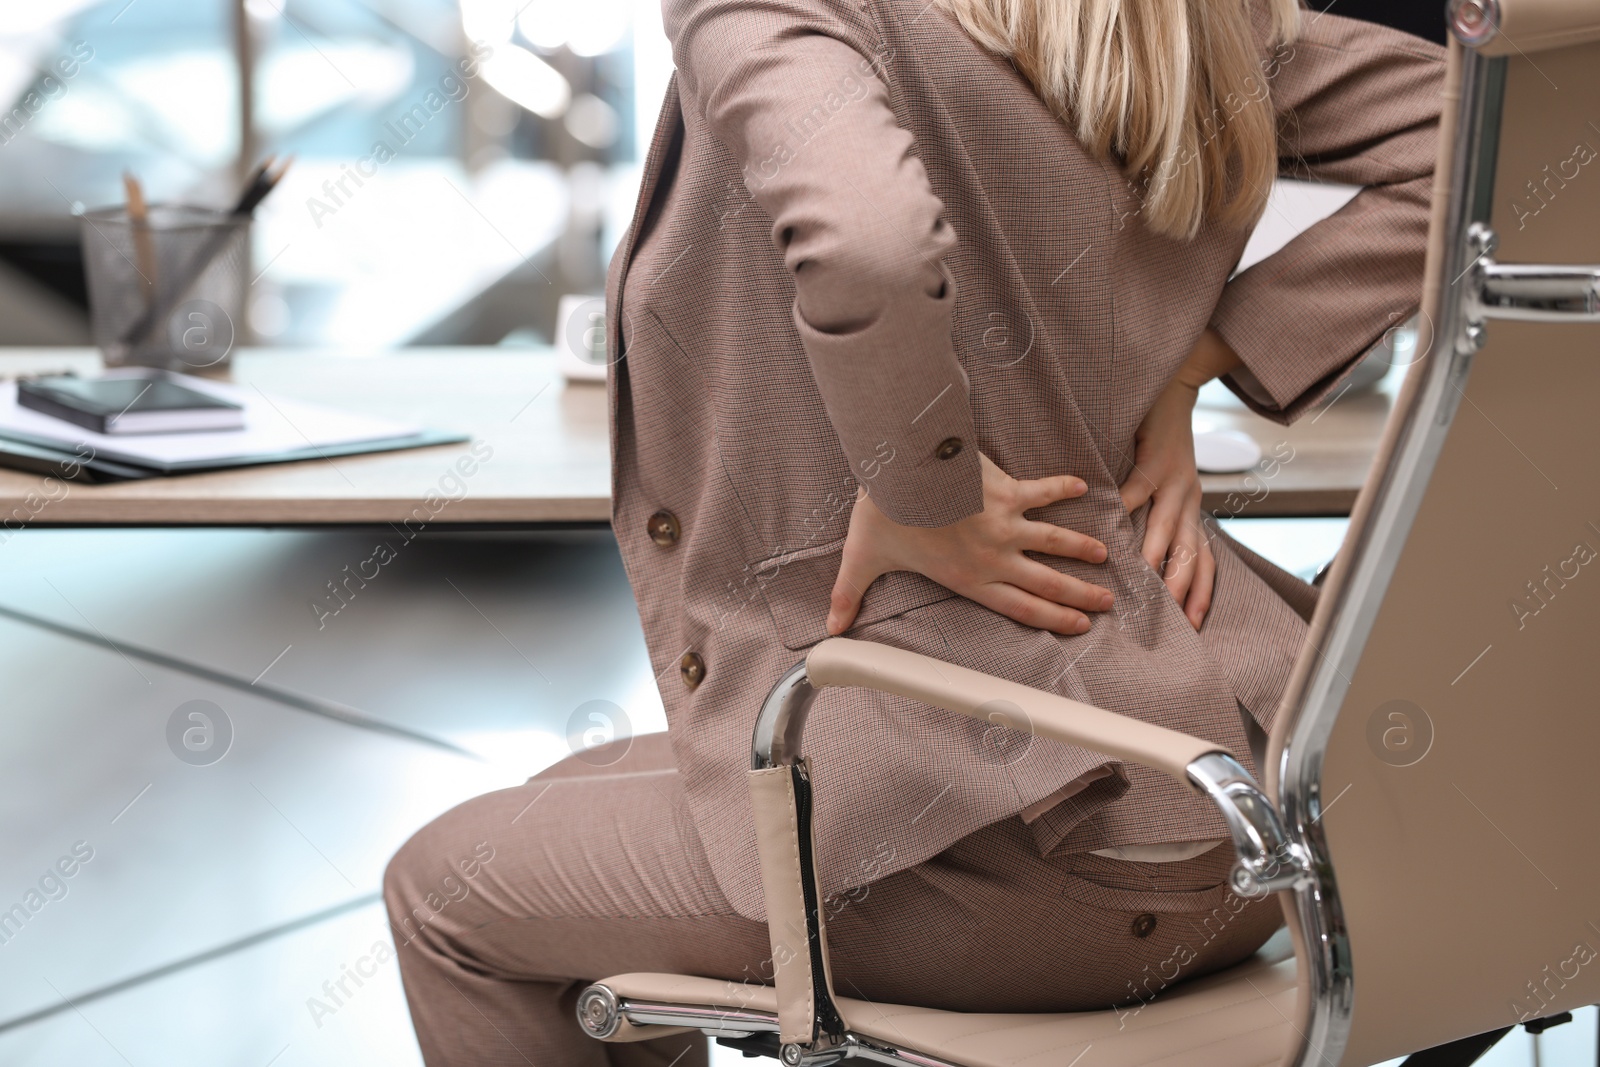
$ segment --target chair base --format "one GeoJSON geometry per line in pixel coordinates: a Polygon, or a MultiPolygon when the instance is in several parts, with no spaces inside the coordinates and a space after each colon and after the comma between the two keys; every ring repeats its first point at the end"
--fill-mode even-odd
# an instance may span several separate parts
{"type": "MultiPolygon", "coordinates": [[[[1278,1067],[1297,1044],[1291,1020],[1297,1014],[1297,966],[1286,937],[1275,937],[1255,956],[1227,970],[1176,985],[1150,1001],[1107,1011],[1037,1014],[963,1013],[836,998],[849,1032],[844,1047],[797,1061],[804,1067],[851,1060],[916,1067],[1038,1067],[1046,1063],[1068,1064],[1092,1046],[1095,1067],[1278,1067]]],[[[604,1040],[643,1040],[676,1029],[698,1029],[728,1044],[759,1056],[780,1053],[776,995],[771,987],[676,975],[632,974],[614,977],[587,988],[580,997],[579,1016],[589,1034],[604,1040]]]]}
{"type": "Polygon", "coordinates": [[[742,1038],[720,1037],[713,1038],[718,1045],[735,1049],[744,1053],[747,1058],[762,1057],[781,1059],[782,1044],[775,1033],[759,1033],[742,1038]]]}

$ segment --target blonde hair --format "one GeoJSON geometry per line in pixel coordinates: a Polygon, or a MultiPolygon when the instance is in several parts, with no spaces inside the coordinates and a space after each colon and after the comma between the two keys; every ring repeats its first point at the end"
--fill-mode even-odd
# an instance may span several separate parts
{"type": "Polygon", "coordinates": [[[1276,124],[1267,91],[1268,63],[1257,54],[1248,4],[1266,3],[1272,20],[1271,46],[1289,42],[1298,30],[1299,0],[937,0],[982,47],[1008,57],[1049,107],[1072,126],[1079,141],[1100,160],[1116,156],[1125,176],[1145,187],[1142,215],[1148,228],[1173,237],[1192,238],[1208,218],[1243,228],[1257,221],[1277,171],[1276,124]]]}

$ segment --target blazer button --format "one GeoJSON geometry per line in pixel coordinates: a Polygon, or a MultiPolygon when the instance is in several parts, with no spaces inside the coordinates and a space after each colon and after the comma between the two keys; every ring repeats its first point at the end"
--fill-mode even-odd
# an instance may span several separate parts
{"type": "Polygon", "coordinates": [[[647,530],[652,540],[659,546],[668,547],[677,543],[680,537],[681,528],[677,517],[669,511],[662,510],[652,514],[647,523],[647,530]]]}
{"type": "Polygon", "coordinates": [[[1153,914],[1145,913],[1136,917],[1131,924],[1131,931],[1134,936],[1140,938],[1146,938],[1156,929],[1157,919],[1153,914]]]}
{"type": "Polygon", "coordinates": [[[944,460],[951,459],[962,451],[964,443],[960,437],[950,437],[939,443],[935,452],[936,459],[944,460]]]}
{"type": "Polygon", "coordinates": [[[690,689],[696,688],[705,677],[706,669],[702,658],[698,653],[690,652],[683,655],[680,661],[680,676],[686,686],[690,689]]]}

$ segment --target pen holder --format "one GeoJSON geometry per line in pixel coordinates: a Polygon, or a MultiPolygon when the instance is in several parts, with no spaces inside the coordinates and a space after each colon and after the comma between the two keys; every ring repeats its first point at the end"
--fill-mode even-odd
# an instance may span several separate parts
{"type": "Polygon", "coordinates": [[[249,218],[184,205],[152,205],[141,222],[120,207],[84,212],[81,231],[94,338],[107,366],[140,365],[183,371],[227,367],[235,344],[243,332],[245,295],[249,282],[249,218]]]}

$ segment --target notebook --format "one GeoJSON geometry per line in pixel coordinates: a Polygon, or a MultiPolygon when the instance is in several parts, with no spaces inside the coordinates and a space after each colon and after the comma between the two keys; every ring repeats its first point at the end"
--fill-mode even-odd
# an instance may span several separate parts
{"type": "MultiPolygon", "coordinates": [[[[37,452],[89,458],[94,463],[130,465],[150,474],[172,474],[331,457],[469,441],[469,435],[428,429],[417,425],[268,394],[255,386],[241,386],[172,373],[171,377],[186,388],[243,407],[244,428],[209,432],[102,434],[32,410],[20,404],[16,381],[0,381],[0,441],[28,444],[37,452]]],[[[115,471],[106,471],[113,477],[127,477],[115,471]]],[[[0,461],[0,466],[21,465],[0,461]]]]}
{"type": "Polygon", "coordinates": [[[122,435],[197,432],[243,429],[245,422],[244,405],[184,386],[176,377],[158,369],[129,374],[91,378],[60,376],[20,381],[17,386],[18,405],[104,435],[122,435]]]}

